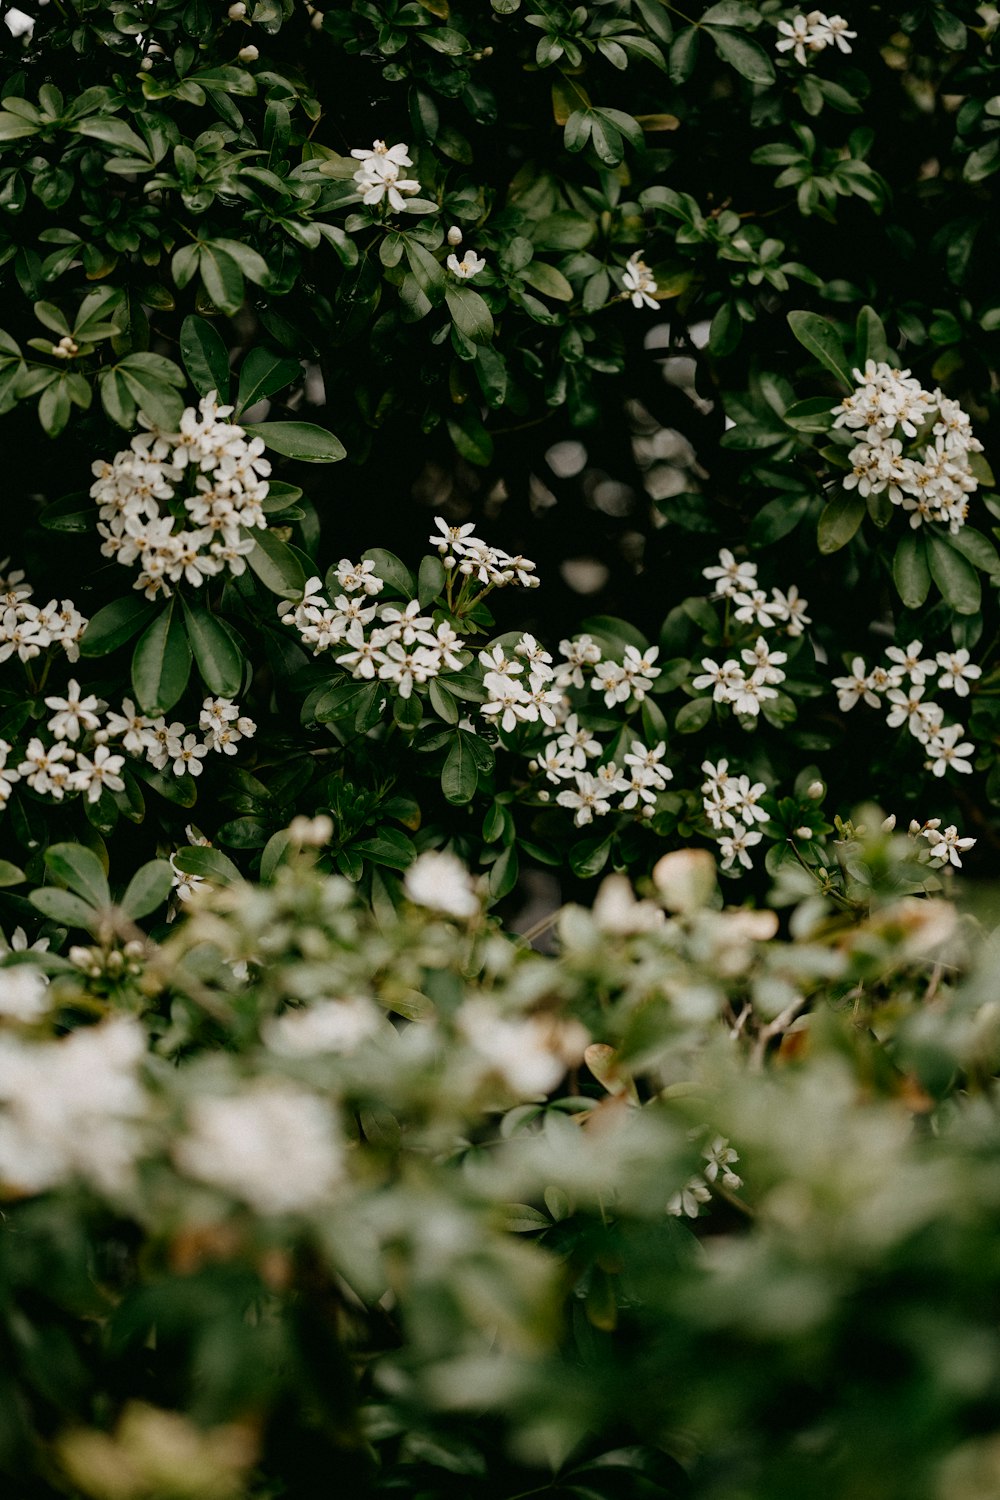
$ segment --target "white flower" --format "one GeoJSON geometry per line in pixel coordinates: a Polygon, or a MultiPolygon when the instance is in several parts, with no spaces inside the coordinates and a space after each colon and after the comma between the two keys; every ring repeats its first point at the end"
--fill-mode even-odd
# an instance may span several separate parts
{"type": "Polygon", "coordinates": [[[488,1066],[488,1071],[499,1076],[508,1089],[520,1098],[529,1098],[548,1093],[559,1084],[568,1067],[581,1059],[589,1038],[580,1023],[540,1017],[512,1018],[499,1015],[494,1003],[484,997],[464,1001],[456,1013],[456,1023],[460,1032],[488,1066]]]}
{"type": "Polygon", "coordinates": [[[139,1125],[147,1107],[137,1072],[147,1045],[140,1023],[129,1017],[118,1017],[95,1026],[80,1027],[56,1041],[32,1042],[13,1037],[0,1037],[0,1181],[26,1194],[40,1192],[80,1177],[106,1192],[117,1193],[130,1185],[140,1144],[139,1125]]]}
{"type": "Polygon", "coordinates": [[[366,205],[376,206],[386,199],[395,212],[403,211],[405,204],[402,195],[420,192],[420,181],[400,176],[402,169],[413,165],[404,142],[387,148],[383,140],[375,140],[370,152],[363,148],[353,150],[351,155],[363,163],[353,178],[366,205]]]}
{"type": "Polygon", "coordinates": [[[908,674],[915,685],[923,684],[926,678],[935,674],[937,670],[937,662],[930,658],[922,658],[923,646],[920,641],[913,641],[905,649],[895,646],[887,648],[886,655],[894,662],[901,673],[908,674]]]}
{"type": "Polygon", "coordinates": [[[930,859],[941,864],[949,863],[958,869],[962,867],[960,853],[965,852],[975,846],[977,839],[970,837],[959,837],[956,825],[951,825],[942,833],[936,828],[928,828],[921,830],[931,846],[930,859]]]}
{"type": "Polygon", "coordinates": [[[187,1175],[238,1198],[263,1215],[309,1212],[327,1202],[343,1175],[343,1148],[330,1107],[321,1098],[290,1083],[266,1082],[247,1088],[242,1094],[225,1097],[202,1096],[190,1105],[186,1131],[171,1153],[178,1168],[187,1175]]]}
{"type": "Polygon", "coordinates": [[[561,732],[555,743],[562,753],[562,762],[580,770],[585,770],[588,758],[599,757],[603,750],[600,742],[593,738],[593,732],[585,727],[580,727],[577,714],[571,714],[564,721],[561,732]]]}
{"type": "Polygon", "coordinates": [[[199,743],[194,733],[188,733],[181,744],[175,744],[170,751],[173,761],[173,774],[179,776],[188,773],[194,776],[200,775],[203,769],[201,762],[209,753],[208,745],[199,743]]]}
{"type": "Polygon", "coordinates": [[[756,589],[746,592],[742,591],[734,593],[733,602],[737,606],[734,612],[735,619],[742,623],[754,623],[763,628],[772,628],[775,622],[774,618],[770,611],[772,606],[763,590],[756,589]]]}
{"type": "Polygon", "coordinates": [[[722,869],[730,869],[737,861],[747,869],[752,869],[752,861],[747,849],[761,842],[762,834],[756,830],[749,830],[741,824],[736,824],[730,834],[720,837],[719,844],[722,855],[722,869]]]}
{"type": "Polygon", "coordinates": [[[470,919],[479,913],[480,903],[468,870],[461,860],[446,851],[425,851],[404,872],[404,892],[413,903],[460,919],[470,919]]]}
{"type": "Polygon", "coordinates": [[[558,793],[556,800],[558,804],[574,810],[575,814],[574,823],[579,827],[590,823],[595,815],[602,816],[608,812],[608,801],[616,788],[607,781],[586,772],[575,772],[576,791],[567,789],[558,793]]]}
{"type": "Polygon", "coordinates": [[[779,621],[785,623],[788,635],[794,638],[803,634],[805,626],[811,623],[811,619],[806,613],[808,601],[800,597],[796,586],[791,584],[786,595],[777,589],[772,589],[772,597],[766,611],[779,621]]]}
{"type": "Polygon", "coordinates": [[[849,711],[861,699],[875,708],[879,706],[879,699],[872,690],[866,667],[862,658],[856,656],[851,663],[851,675],[833,679],[833,685],[838,691],[838,706],[842,712],[849,711]]]}
{"type": "Polygon", "coordinates": [[[98,712],[106,706],[92,694],[82,699],[80,685],[74,678],[68,682],[66,699],[51,696],[44,700],[47,707],[57,710],[47,727],[58,739],[78,739],[82,729],[97,729],[100,725],[98,712]]]}
{"type": "Polygon", "coordinates": [[[938,664],[943,670],[937,686],[946,689],[950,688],[959,696],[969,696],[969,681],[980,677],[983,671],[979,666],[971,663],[969,651],[964,648],[953,652],[938,652],[936,659],[938,664]]]}
{"type": "Polygon", "coordinates": [[[732,552],[724,548],[719,552],[719,565],[706,567],[703,571],[703,576],[709,580],[716,580],[716,593],[721,596],[731,596],[739,590],[751,588],[756,585],[757,571],[756,565],[750,561],[737,563],[732,552]]]}
{"type": "Polygon", "coordinates": [[[301,1008],[288,1010],[267,1022],[262,1029],[263,1038],[269,1049],[283,1056],[304,1057],[327,1053],[350,1054],[364,1041],[377,1034],[385,1025],[384,1017],[374,1002],[365,997],[352,997],[341,1000],[322,1000],[301,1008]]]}
{"type": "Polygon", "coordinates": [[[29,1023],[39,1020],[49,1009],[46,977],[30,963],[0,968],[0,1018],[7,1017],[19,1021],[29,1023]]]}
{"type": "Polygon", "coordinates": [[[132,700],[127,698],[122,702],[122,713],[109,712],[107,719],[107,728],[110,735],[116,738],[122,736],[123,747],[132,755],[142,755],[149,745],[148,733],[153,722],[137,710],[132,700]]]}
{"type": "Polygon", "coordinates": [[[738,1153],[730,1146],[727,1139],[717,1135],[702,1151],[706,1161],[704,1176],[711,1183],[719,1179],[726,1188],[737,1189],[743,1185],[742,1179],[732,1170],[732,1166],[739,1161],[738,1153]]]}
{"type": "Polygon", "coordinates": [[[939,730],[928,746],[930,759],[926,764],[935,776],[942,777],[949,768],[964,774],[970,774],[973,769],[971,761],[967,758],[975,753],[975,745],[970,742],[960,742],[965,730],[961,724],[954,724],[939,730]]]}
{"type": "Polygon", "coordinates": [[[485,258],[478,257],[472,249],[466,251],[461,262],[455,254],[448,255],[446,263],[447,268],[461,280],[470,280],[484,270],[486,263],[485,258]]]}
{"type": "Polygon", "coordinates": [[[105,788],[112,791],[123,791],[124,782],[119,774],[124,764],[124,756],[112,754],[107,745],[97,745],[92,761],[80,751],[76,758],[76,768],[68,775],[68,784],[72,790],[86,792],[88,801],[96,802],[105,788]]]}
{"type": "Polygon", "coordinates": [[[666,1205],[666,1214],[678,1217],[685,1216],[695,1219],[699,1217],[701,1206],[711,1201],[711,1191],[701,1176],[693,1176],[684,1187],[669,1198],[666,1205]]]}
{"type": "Polygon", "coordinates": [[[635,252],[629,259],[623,273],[623,285],[633,306],[637,308],[647,307],[656,310],[658,306],[656,299],[657,285],[656,279],[642,258],[639,252],[635,252]]]}

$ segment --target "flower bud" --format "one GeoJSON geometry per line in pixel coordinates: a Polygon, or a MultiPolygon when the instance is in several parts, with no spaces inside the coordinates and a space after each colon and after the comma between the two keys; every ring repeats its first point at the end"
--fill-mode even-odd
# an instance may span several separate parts
{"type": "Polygon", "coordinates": [[[288,830],[291,841],[301,847],[323,847],[332,839],[334,832],[333,820],[327,815],[322,814],[312,818],[300,815],[293,818],[288,830]]]}
{"type": "Polygon", "coordinates": [[[814,780],[807,789],[806,795],[810,800],[818,801],[822,799],[825,794],[825,786],[820,780],[814,780]]]}
{"type": "Polygon", "coordinates": [[[238,53],[238,59],[242,62],[247,63],[256,61],[259,57],[259,52],[256,46],[250,44],[240,49],[238,53]]]}
{"type": "Polygon", "coordinates": [[[153,67],[153,62],[151,58],[147,56],[142,59],[140,63],[140,69],[143,71],[151,71],[153,67]]]}
{"type": "Polygon", "coordinates": [[[892,814],[885,818],[881,826],[882,831],[886,832],[890,832],[894,830],[896,825],[896,815],[892,814]]]}
{"type": "Polygon", "coordinates": [[[454,247],[460,245],[463,238],[463,234],[460,227],[453,225],[448,229],[446,237],[448,244],[454,247]]]}
{"type": "Polygon", "coordinates": [[[231,4],[228,9],[227,14],[230,20],[241,20],[246,16],[247,10],[246,4],[242,3],[242,0],[236,0],[236,3],[231,4]]]}
{"type": "Polygon", "coordinates": [[[808,841],[813,837],[813,830],[804,825],[795,830],[795,837],[799,839],[808,841]]]}

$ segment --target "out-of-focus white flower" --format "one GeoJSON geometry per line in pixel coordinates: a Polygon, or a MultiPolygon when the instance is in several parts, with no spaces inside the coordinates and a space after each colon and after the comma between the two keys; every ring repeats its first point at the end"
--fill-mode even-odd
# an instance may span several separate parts
{"type": "Polygon", "coordinates": [[[0,968],[0,1016],[23,1022],[33,1022],[45,1015],[49,1007],[46,977],[36,968],[27,963],[0,968]]]}
{"type": "Polygon", "coordinates": [[[468,919],[478,914],[480,906],[469,871],[458,857],[445,851],[425,851],[411,864],[404,875],[404,891],[408,898],[416,904],[461,919],[468,919]]]}
{"type": "Polygon", "coordinates": [[[96,1026],[81,1028],[55,1041],[29,1042],[17,1037],[0,1037],[0,1181],[25,1193],[40,1192],[78,1178],[114,1194],[129,1187],[141,1142],[139,1128],[147,1103],[137,1072],[147,1047],[141,1025],[130,1017],[119,1017],[96,1026]]]}
{"type": "Polygon", "coordinates": [[[500,1016],[493,1004],[483,997],[463,1002],[455,1016],[460,1031],[489,1066],[489,1071],[499,1075],[507,1087],[521,1099],[548,1093],[558,1085],[569,1066],[579,1062],[590,1039],[583,1026],[576,1022],[541,1016],[519,1017],[500,1016]]]}
{"type": "Polygon", "coordinates": [[[331,1109],[320,1097],[289,1083],[261,1082],[234,1096],[197,1098],[189,1107],[186,1130],[171,1151],[177,1167],[187,1175],[242,1200],[264,1216],[306,1212],[328,1202],[343,1174],[343,1146],[331,1109]]]}
{"type": "Polygon", "coordinates": [[[322,1000],[302,1008],[290,1010],[267,1022],[262,1031],[264,1041],[271,1050],[283,1056],[298,1057],[327,1053],[352,1053],[360,1043],[378,1033],[385,1025],[384,1015],[371,1000],[363,996],[336,1000],[322,1000]]]}

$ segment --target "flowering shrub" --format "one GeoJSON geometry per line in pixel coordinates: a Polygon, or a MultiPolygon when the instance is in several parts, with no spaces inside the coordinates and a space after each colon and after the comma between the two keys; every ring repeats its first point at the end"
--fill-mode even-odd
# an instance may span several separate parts
{"type": "Polygon", "coordinates": [[[356,1493],[456,1494],[489,1475],[489,1493],[508,1499],[536,1486],[564,1495],[724,1494],[736,1482],[762,1500],[796,1473],[823,1495],[966,1496],[965,1470],[991,1472],[993,1435],[982,1425],[1000,1354],[984,1311],[998,1296],[995,1262],[995,1114],[978,1086],[998,1065],[991,950],[961,931],[953,906],[910,894],[923,876],[912,845],[871,813],[868,835],[845,829],[829,861],[843,876],[823,895],[800,867],[784,872],[773,901],[793,909],[787,938],[773,909],[722,908],[709,853],[682,849],[661,858],[645,895],[609,876],[590,910],[569,905],[557,917],[559,953],[548,957],[510,939],[484,914],[482,886],[452,854],[428,850],[408,868],[401,904],[372,912],[349,882],[316,868],[330,829],[300,818],[269,886],[201,887],[162,945],[137,927],[170,888],[169,866],[147,865],[115,903],[93,852],[68,844],[47,851],[51,882],[31,897],[52,918],[90,927],[91,941],[60,956],[17,933],[0,966],[0,1277],[7,1419],[0,1431],[0,1471],[27,1493],[91,1496],[268,1496],[304,1485],[318,1462],[338,1466],[356,1493]],[[854,1441],[876,1403],[879,1442],[854,1441]]]}
{"type": "Polygon", "coordinates": [[[0,8],[0,423],[7,438],[0,606],[0,1185],[20,1232],[0,1239],[2,1333],[0,1467],[26,1493],[127,1497],[308,1494],[334,1458],[345,1492],[585,1496],[867,1494],[959,1500],[994,1488],[992,1272],[974,1248],[992,1235],[992,1032],[972,939],[952,934],[956,871],[988,875],[1000,801],[996,293],[1000,16],[972,0],[801,11],[778,0],[673,6],[665,0],[235,0],[27,0],[0,8]],[[558,941],[557,956],[534,955],[494,921],[558,941]]]}

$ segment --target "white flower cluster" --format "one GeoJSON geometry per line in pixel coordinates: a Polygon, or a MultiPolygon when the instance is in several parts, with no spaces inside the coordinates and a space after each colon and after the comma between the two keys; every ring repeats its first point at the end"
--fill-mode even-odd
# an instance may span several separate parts
{"type": "Polygon", "coordinates": [[[946,523],[953,535],[966,523],[969,497],[979,485],[968,460],[971,453],[982,452],[982,443],[973,436],[969,415],[938,389],[929,392],[907,371],[896,371],[884,362],[867,361],[864,369],[852,372],[859,385],[834,409],[835,425],[864,434],[849,455],[853,470],[842,479],[845,490],[857,489],[861,497],[886,492],[891,502],[909,513],[911,528],[926,522],[946,523]],[[904,452],[904,437],[914,444],[909,453],[904,452]]]}
{"type": "Polygon", "coordinates": [[[81,1028],[62,1038],[38,1042],[13,1035],[0,1035],[0,1183],[22,1193],[41,1192],[79,1178],[105,1192],[116,1193],[129,1186],[141,1145],[139,1123],[148,1108],[139,1077],[139,1065],[146,1051],[146,1037],[137,1020],[120,1016],[96,1026],[81,1028]]]}
{"type": "Polygon", "coordinates": [[[659,307],[656,298],[658,287],[655,277],[640,255],[637,251],[628,259],[623,275],[623,286],[633,306],[640,309],[644,306],[655,310],[659,307]]]}
{"type": "Polygon", "coordinates": [[[535,563],[519,555],[513,557],[500,549],[493,548],[475,536],[473,523],[451,527],[442,517],[434,517],[438,534],[433,534],[427,539],[437,550],[446,569],[456,569],[458,574],[473,578],[487,587],[502,587],[514,584],[529,588],[538,586],[540,581],[535,574],[535,563]]]}
{"type": "Polygon", "coordinates": [[[36,793],[61,802],[67,793],[84,793],[90,802],[96,802],[104,789],[122,792],[124,755],[113,753],[106,742],[120,739],[123,749],[134,758],[143,757],[159,771],[171,766],[174,775],[201,775],[203,759],[211,752],[234,755],[241,740],[253,737],[257,726],[229,700],[206,698],[200,714],[200,737],[179,721],[168,723],[165,717],[149,718],[140,713],[130,699],[124,699],[121,714],[111,711],[101,723],[107,704],[92,694],[84,696],[76,679],[69,680],[65,697],[49,696],[43,701],[54,711],[46,726],[55,742],[47,745],[40,736],[32,736],[16,769],[6,765],[12,746],[0,739],[0,809],[8,801],[13,783],[22,779],[36,793]],[[93,735],[92,756],[74,745],[82,734],[93,735]]]}
{"type": "Polygon", "coordinates": [[[728,760],[722,758],[716,763],[704,761],[701,768],[706,778],[701,787],[704,812],[717,834],[724,871],[738,863],[748,870],[753,868],[749,849],[762,841],[762,834],[753,825],[768,821],[769,815],[758,803],[768,790],[763,782],[751,783],[749,776],[730,772],[728,760]]]}
{"type": "Polygon", "coordinates": [[[375,140],[371,148],[352,149],[351,156],[361,161],[361,166],[354,174],[353,180],[357,185],[363,201],[367,206],[378,206],[385,198],[393,211],[400,212],[405,208],[403,194],[416,194],[421,190],[419,181],[400,176],[401,170],[413,166],[406,143],[398,143],[388,148],[383,140],[375,140]]]}
{"type": "Polygon", "coordinates": [[[666,1214],[677,1217],[698,1218],[702,1206],[711,1201],[713,1185],[718,1184],[733,1191],[743,1185],[743,1180],[732,1168],[739,1160],[738,1154],[725,1137],[716,1136],[703,1147],[702,1154],[706,1163],[701,1172],[693,1175],[683,1187],[672,1195],[666,1205],[666,1214]]]}
{"type": "MultiPolygon", "coordinates": [[[[962,868],[961,854],[976,846],[976,838],[960,836],[956,825],[950,825],[941,831],[941,819],[935,818],[921,823],[911,819],[907,830],[909,838],[915,842],[923,839],[927,845],[926,856],[929,863],[941,866],[949,864],[957,868],[962,868]]],[[[889,830],[895,827],[896,819],[893,815],[888,818],[883,826],[889,830]]]]}
{"type": "Polygon", "coordinates": [[[763,637],[758,637],[753,647],[741,649],[742,664],[734,658],[727,658],[721,664],[709,658],[702,658],[703,673],[691,680],[695,691],[711,688],[714,702],[730,703],[736,713],[750,717],[758,717],[763,702],[777,697],[777,685],[786,679],[782,666],[787,660],[787,653],[771,651],[763,637]]]}
{"type": "Polygon", "coordinates": [[[849,711],[861,700],[876,708],[889,706],[886,721],[890,728],[905,727],[928,752],[927,768],[940,778],[948,769],[971,774],[973,767],[968,757],[975,753],[975,744],[961,740],[966,731],[960,723],[944,725],[944,709],[939,704],[923,697],[930,679],[939,673],[937,687],[954,691],[960,697],[969,696],[969,682],[981,676],[981,669],[971,662],[968,650],[940,651],[934,658],[922,656],[924,648],[920,641],[913,641],[905,648],[894,646],[887,649],[888,665],[876,665],[869,671],[860,655],[852,660],[850,674],[833,679],[841,712],[849,711]]]}
{"type": "Polygon", "coordinates": [[[484,1079],[495,1078],[518,1099],[536,1098],[552,1091],[560,1082],[569,1067],[578,1065],[591,1038],[579,1022],[546,1015],[511,1016],[499,1013],[495,1002],[483,997],[465,1000],[457,1010],[455,1018],[458,1031],[472,1048],[484,1079]]]}
{"type": "Polygon", "coordinates": [[[829,17],[819,10],[813,10],[805,14],[798,14],[791,22],[783,21],[777,23],[781,37],[776,44],[776,49],[780,52],[792,51],[796,61],[803,65],[807,62],[807,52],[817,53],[835,45],[844,55],[852,52],[849,41],[857,38],[857,33],[849,29],[849,22],[840,15],[829,17]]]}
{"type": "MultiPolygon", "coordinates": [[[[343,558],[336,569],[336,580],[344,592],[330,604],[322,594],[319,577],[308,579],[302,601],[297,605],[285,601],[278,605],[278,617],[295,628],[314,655],[334,649],[336,662],[357,679],[387,681],[403,698],[444,671],[460,671],[464,665],[462,637],[445,621],[434,622],[415,600],[405,605],[368,603],[385,586],[369,559],[357,565],[343,558]]],[[[431,539],[449,554],[442,560],[469,580],[485,585],[484,590],[511,585],[534,586],[534,563],[499,552],[474,539],[451,538],[448,533],[470,534],[472,526],[449,528],[441,518],[436,518],[441,535],[431,539]]]]}
{"type": "Polygon", "coordinates": [[[34,588],[26,582],[23,570],[6,572],[10,559],[0,561],[0,664],[16,654],[20,661],[27,662],[53,646],[61,647],[70,661],[75,662],[79,657],[79,640],[89,622],[69,599],[58,601],[53,598],[42,608],[30,603],[34,588]]]}
{"type": "Polygon", "coordinates": [[[126,566],[141,565],[135,585],[149,598],[168,595],[182,579],[194,586],[227,570],[236,577],[246,570],[246,556],[256,545],[246,530],[267,527],[263,504],[267,497],[270,468],[261,438],[248,438],[243,428],[226,420],[234,408],[219,405],[214,391],[194,407],[185,409],[176,435],[151,430],[138,435],[112,461],[100,460],[91,466],[96,480],[89,493],[99,503],[101,553],[126,566]],[[181,493],[182,481],[193,474],[193,494],[181,493]]]}
{"type": "Polygon", "coordinates": [[[757,565],[751,561],[737,562],[731,550],[722,548],[719,555],[719,564],[703,568],[703,576],[714,583],[714,598],[726,598],[735,606],[734,617],[737,622],[765,628],[783,627],[788,636],[794,638],[802,635],[811,618],[806,613],[808,602],[800,596],[796,586],[792,584],[787,593],[772,588],[770,598],[757,585],[757,565]]]}
{"type": "Polygon", "coordinates": [[[249,1086],[243,1093],[226,1097],[204,1096],[195,1100],[189,1108],[187,1128],[171,1152],[178,1169],[196,1180],[239,1198],[264,1216],[308,1211],[326,1201],[344,1174],[344,1148],[333,1112],[325,1100],[292,1083],[269,1081],[249,1086]]]}

